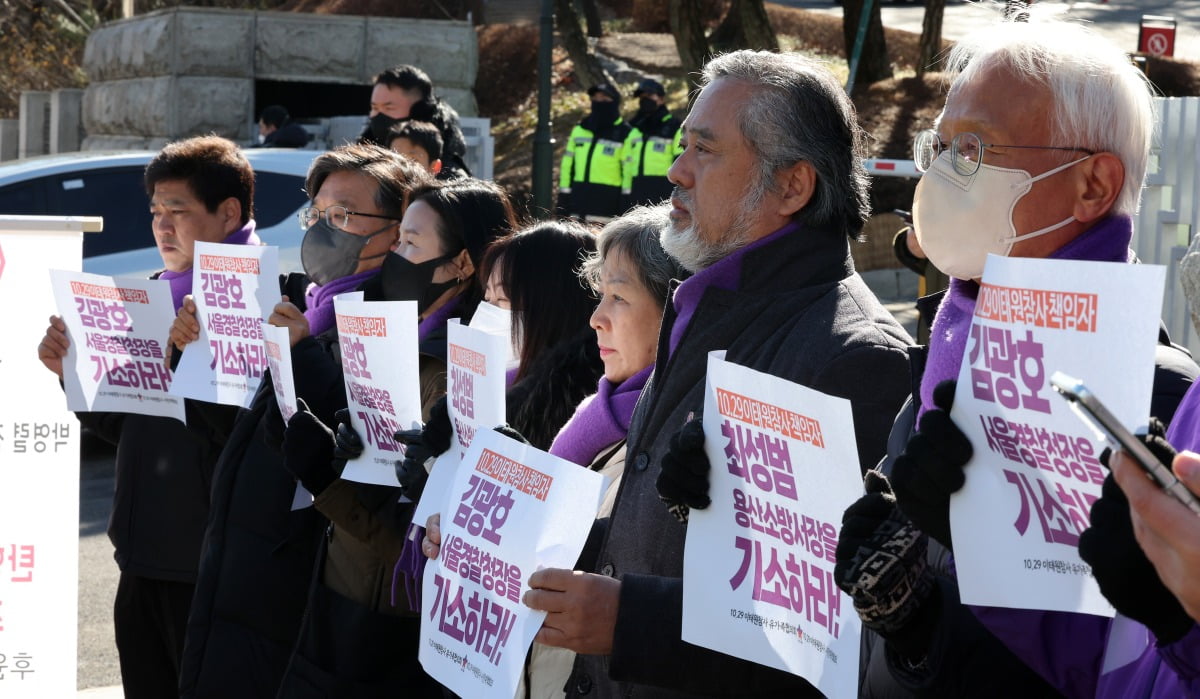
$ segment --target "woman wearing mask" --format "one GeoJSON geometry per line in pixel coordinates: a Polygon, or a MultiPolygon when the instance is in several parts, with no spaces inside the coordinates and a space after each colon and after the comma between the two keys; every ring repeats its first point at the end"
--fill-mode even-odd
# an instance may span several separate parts
{"type": "MultiPolygon", "coordinates": [[[[590,257],[580,272],[601,297],[590,319],[605,370],[595,394],[583,400],[554,440],[549,453],[602,473],[609,480],[597,518],[610,515],[625,463],[625,438],[636,402],[654,366],[660,324],[672,279],[685,279],[689,274],[664,252],[658,234],[670,223],[664,207],[637,207],[605,226],[597,238],[598,252],[590,257]]],[[[575,654],[569,650],[535,644],[531,649],[526,687],[519,687],[517,696],[544,699],[564,697],[563,689],[572,670],[575,654]]]]}
{"type": "MultiPolygon", "coordinates": [[[[441,696],[439,686],[422,671],[417,660],[418,608],[392,604],[392,572],[415,504],[400,501],[399,488],[343,481],[336,475],[346,460],[362,452],[344,415],[339,416],[342,451],[335,460],[334,433],[311,413],[301,412],[289,423],[284,440],[285,464],[314,495],[314,507],[330,521],[311,587],[309,603],[297,646],[280,690],[283,696],[381,696],[403,690],[414,696],[441,696]]],[[[402,221],[398,246],[383,262],[381,274],[364,288],[368,298],[417,301],[420,387],[423,414],[444,394],[446,382],[446,321],[451,318],[470,319],[482,296],[474,273],[487,244],[508,234],[515,223],[506,193],[493,184],[475,180],[462,180],[447,184],[422,186],[413,191],[402,221]]]]}

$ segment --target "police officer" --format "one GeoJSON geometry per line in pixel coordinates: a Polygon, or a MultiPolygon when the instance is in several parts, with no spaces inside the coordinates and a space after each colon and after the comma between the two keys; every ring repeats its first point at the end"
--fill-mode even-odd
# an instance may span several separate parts
{"type": "Polygon", "coordinates": [[[621,117],[619,112],[621,96],[618,90],[608,82],[589,87],[588,94],[591,99],[591,112],[571,132],[561,166],[558,210],[560,215],[577,217],[585,221],[603,223],[623,212],[622,192],[626,159],[626,143],[632,129],[621,117]]]}
{"type": "Polygon", "coordinates": [[[673,186],[667,179],[667,172],[677,156],[683,151],[679,137],[681,121],[669,111],[665,103],[665,90],[662,84],[655,80],[647,78],[641,81],[633,95],[639,99],[639,110],[630,122],[633,129],[626,143],[627,160],[624,172],[623,190],[629,206],[640,204],[654,204],[670,197],[673,186]]]}

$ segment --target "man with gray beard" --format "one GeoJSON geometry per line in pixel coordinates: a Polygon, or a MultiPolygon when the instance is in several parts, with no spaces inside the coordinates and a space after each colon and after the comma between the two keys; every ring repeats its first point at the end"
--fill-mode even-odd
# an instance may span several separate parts
{"type": "Polygon", "coordinates": [[[535,640],[579,653],[567,694],[605,697],[746,696],[786,692],[790,696],[820,696],[816,689],[796,676],[681,641],[683,548],[688,508],[708,506],[708,467],[700,419],[709,351],[727,350],[727,360],[851,400],[860,470],[865,471],[882,457],[892,419],[909,391],[908,337],[854,271],[848,245],[861,231],[868,212],[867,177],[861,165],[862,135],[852,106],[833,76],[821,65],[800,55],[742,51],[715,58],[704,69],[701,94],[683,127],[685,151],[670,169],[672,229],[662,236],[665,250],[696,275],[673,288],[660,331],[657,366],[639,401],[628,433],[626,469],[610,520],[603,520],[596,557],[579,565],[590,572],[548,569],[533,573],[525,603],[548,614],[535,640]]]}

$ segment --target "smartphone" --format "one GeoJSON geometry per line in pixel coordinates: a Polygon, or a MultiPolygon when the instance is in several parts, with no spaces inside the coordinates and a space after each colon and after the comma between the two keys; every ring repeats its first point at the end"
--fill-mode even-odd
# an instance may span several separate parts
{"type": "Polygon", "coordinates": [[[1162,488],[1195,513],[1200,514],[1200,503],[1187,487],[1176,478],[1169,466],[1163,464],[1145,445],[1142,441],[1127,430],[1082,382],[1061,372],[1055,372],[1050,378],[1051,387],[1070,402],[1072,408],[1081,419],[1094,427],[1098,425],[1122,449],[1127,452],[1149,477],[1159,484],[1162,488]]]}

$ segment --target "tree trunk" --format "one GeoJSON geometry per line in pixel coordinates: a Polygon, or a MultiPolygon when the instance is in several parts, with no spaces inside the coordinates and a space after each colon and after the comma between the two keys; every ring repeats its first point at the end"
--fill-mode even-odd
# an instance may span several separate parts
{"type": "Polygon", "coordinates": [[[586,23],[588,37],[599,38],[603,36],[603,30],[596,0],[582,0],[582,4],[586,23]]]}
{"type": "Polygon", "coordinates": [[[917,77],[923,76],[926,72],[935,72],[940,71],[942,26],[945,4],[945,0],[926,0],[926,6],[923,19],[923,24],[919,47],[919,53],[916,68],[917,77]]]}
{"type": "Polygon", "coordinates": [[[763,0],[733,0],[723,20],[712,33],[711,42],[714,48],[721,51],[729,51],[745,49],[778,50],[778,41],[767,16],[763,0]]]}
{"type": "Polygon", "coordinates": [[[610,80],[596,56],[590,51],[576,12],[571,0],[555,0],[556,22],[560,37],[574,66],[575,75],[579,84],[585,88],[610,80]]]}
{"type": "Polygon", "coordinates": [[[669,0],[669,18],[671,30],[674,37],[682,66],[687,74],[699,73],[709,55],[709,46],[704,34],[704,29],[700,19],[699,0],[669,0]]]}
{"type": "MultiPolygon", "coordinates": [[[[854,81],[856,85],[865,85],[893,77],[892,67],[888,57],[880,10],[880,4],[877,0],[872,3],[870,18],[862,48],[854,81]]],[[[845,0],[843,10],[844,14],[843,31],[847,58],[851,63],[864,0],[845,0]]]]}

